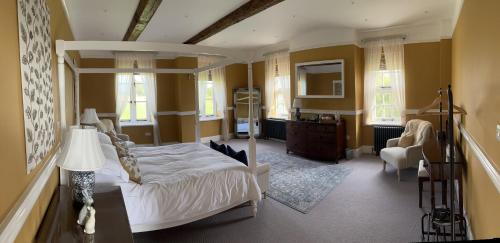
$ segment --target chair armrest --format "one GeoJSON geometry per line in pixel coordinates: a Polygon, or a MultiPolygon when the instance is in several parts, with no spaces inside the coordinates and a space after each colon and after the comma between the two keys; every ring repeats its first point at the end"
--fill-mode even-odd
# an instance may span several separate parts
{"type": "Polygon", "coordinates": [[[126,134],[116,134],[118,138],[119,138],[125,141],[130,141],[130,137],[126,134]]]}
{"type": "Polygon", "coordinates": [[[407,167],[414,167],[418,168],[419,162],[419,161],[423,159],[422,150],[422,145],[414,145],[406,148],[406,155],[407,167]]]}
{"type": "Polygon", "coordinates": [[[387,140],[386,145],[386,147],[397,147],[398,143],[400,138],[398,137],[399,138],[394,138],[387,140]]]}

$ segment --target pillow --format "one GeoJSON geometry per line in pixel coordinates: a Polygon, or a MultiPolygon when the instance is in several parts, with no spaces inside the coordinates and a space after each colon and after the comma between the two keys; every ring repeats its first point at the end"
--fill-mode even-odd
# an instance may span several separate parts
{"type": "Polygon", "coordinates": [[[108,130],[106,126],[100,121],[98,121],[96,125],[97,130],[98,132],[102,132],[103,133],[108,132],[108,130]]]}
{"type": "Polygon", "coordinates": [[[116,148],[117,153],[119,158],[126,157],[130,156],[128,149],[125,143],[121,142],[117,142],[113,144],[116,148]]]}
{"type": "Polygon", "coordinates": [[[413,145],[414,141],[414,137],[413,133],[403,133],[400,138],[398,142],[398,147],[402,147],[405,148],[410,146],[413,145]]]}
{"type": "Polygon", "coordinates": [[[104,166],[100,169],[94,172],[97,174],[102,174],[110,176],[117,177],[123,182],[128,182],[129,180],[129,176],[127,172],[122,167],[117,154],[115,147],[112,145],[102,144],[101,148],[106,159],[104,166]]]}
{"type": "Polygon", "coordinates": [[[119,186],[120,184],[128,182],[128,179],[127,181],[123,181],[120,177],[96,172],[95,175],[95,183],[99,185],[112,186],[119,186]]]}
{"type": "Polygon", "coordinates": [[[248,162],[245,150],[240,150],[242,151],[237,152],[228,145],[227,148],[227,155],[241,162],[247,166],[248,166],[248,162]]]}
{"type": "Polygon", "coordinates": [[[98,138],[100,143],[103,144],[107,144],[112,145],[112,142],[109,136],[104,133],[100,132],[98,132],[98,138]]]}
{"type": "Polygon", "coordinates": [[[138,184],[142,184],[140,172],[140,170],[138,166],[137,159],[133,157],[122,157],[121,159],[120,157],[120,162],[123,168],[128,172],[130,180],[135,182],[138,184]]]}
{"type": "Polygon", "coordinates": [[[113,144],[120,141],[124,141],[118,137],[117,137],[116,133],[110,132],[106,132],[105,134],[109,136],[113,144]]]}
{"type": "Polygon", "coordinates": [[[223,144],[220,145],[216,143],[211,140],[210,141],[210,148],[211,148],[222,153],[227,155],[227,149],[225,145],[223,144]]]}

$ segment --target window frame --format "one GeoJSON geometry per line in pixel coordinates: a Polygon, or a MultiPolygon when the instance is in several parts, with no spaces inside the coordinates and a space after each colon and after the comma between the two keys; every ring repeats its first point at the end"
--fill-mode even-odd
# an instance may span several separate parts
{"type": "Polygon", "coordinates": [[[133,81],[130,90],[130,94],[128,103],[130,107],[130,119],[128,120],[122,120],[120,116],[120,125],[123,126],[133,126],[148,125],[152,125],[152,122],[150,118],[147,114],[148,114],[148,102],[146,94],[145,97],[145,101],[138,101],[140,102],[144,102],[146,105],[145,110],[146,108],[146,118],[145,120],[139,119],[137,119],[137,101],[136,84],[140,84],[144,85],[144,91],[146,92],[145,88],[145,84],[144,80],[138,81],[135,76],[141,76],[141,74],[133,74],[133,81]]]}
{"type": "Polygon", "coordinates": [[[205,90],[203,90],[205,99],[203,100],[202,104],[199,104],[199,112],[200,110],[199,117],[200,121],[204,121],[215,120],[221,119],[221,117],[217,116],[217,105],[215,93],[215,81],[211,80],[198,80],[198,89],[201,87],[205,87],[205,90]],[[206,95],[208,86],[207,83],[211,82],[213,109],[213,114],[209,115],[206,114],[206,107],[205,107],[207,99],[206,100],[206,95]],[[206,83],[205,84],[206,85],[201,85],[202,82],[206,83]]]}
{"type": "MultiPolygon", "coordinates": [[[[392,83],[389,85],[384,85],[384,74],[394,74],[390,76],[394,76],[401,71],[395,70],[379,70],[374,72],[378,73],[376,74],[382,73],[382,85],[375,84],[375,92],[374,96],[375,102],[374,100],[375,107],[373,112],[372,121],[373,125],[401,125],[401,120],[396,117],[391,117],[385,116],[386,110],[388,108],[397,109],[394,104],[386,104],[385,103],[384,95],[389,94],[393,96],[393,92],[394,94],[392,83]],[[377,116],[377,108],[381,106],[386,109],[383,110],[384,115],[380,117],[377,116]],[[377,104],[377,96],[379,93],[382,97],[381,99],[383,104],[377,104]]],[[[394,103],[394,96],[391,101],[394,103]]]]}

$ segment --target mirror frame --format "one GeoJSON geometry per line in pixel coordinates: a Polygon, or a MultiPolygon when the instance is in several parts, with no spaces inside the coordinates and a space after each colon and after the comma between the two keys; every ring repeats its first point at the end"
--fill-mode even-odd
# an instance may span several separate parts
{"type": "Polygon", "coordinates": [[[296,63],[295,66],[295,97],[298,98],[345,98],[345,70],[344,59],[336,59],[334,60],[328,60],[318,61],[308,62],[296,63]],[[326,64],[331,64],[339,63],[341,64],[341,68],[342,72],[341,75],[342,91],[342,95],[298,95],[299,90],[298,89],[299,76],[298,75],[298,67],[301,66],[311,65],[326,64]]]}

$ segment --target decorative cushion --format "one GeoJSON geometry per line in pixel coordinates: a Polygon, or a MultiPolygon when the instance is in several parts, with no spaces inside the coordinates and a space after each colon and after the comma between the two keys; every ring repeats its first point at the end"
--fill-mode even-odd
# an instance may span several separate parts
{"type": "Polygon", "coordinates": [[[228,145],[227,148],[227,155],[239,161],[248,166],[248,162],[246,154],[247,153],[243,150],[237,152],[228,145]]]}
{"type": "Polygon", "coordinates": [[[119,178],[121,182],[128,182],[129,180],[129,176],[127,172],[125,171],[121,165],[117,152],[114,146],[106,144],[101,144],[101,148],[106,159],[104,166],[100,169],[94,172],[97,174],[102,174],[119,178]]]}
{"type": "Polygon", "coordinates": [[[99,132],[105,133],[110,131],[107,130],[107,128],[100,120],[96,125],[98,133],[99,132]]]}
{"type": "Polygon", "coordinates": [[[109,136],[113,144],[119,141],[123,141],[123,140],[119,138],[116,134],[117,133],[109,132],[104,133],[109,136]]]}
{"type": "Polygon", "coordinates": [[[400,138],[398,142],[398,147],[400,147],[405,148],[410,146],[413,145],[414,141],[414,137],[413,133],[403,133],[400,138]]]}
{"type": "Polygon", "coordinates": [[[135,182],[138,184],[142,184],[141,175],[140,169],[139,169],[137,161],[137,158],[131,157],[122,157],[121,159],[120,157],[120,162],[123,168],[129,174],[129,178],[130,180],[135,182]]]}
{"type": "Polygon", "coordinates": [[[126,142],[118,142],[114,143],[114,145],[116,148],[117,154],[118,152],[118,157],[123,158],[121,157],[126,157],[130,156],[127,146],[125,143],[126,142]]]}
{"type": "Polygon", "coordinates": [[[221,144],[220,145],[216,143],[211,140],[210,141],[210,148],[211,148],[222,153],[227,155],[228,153],[226,146],[227,145],[221,144]]]}

